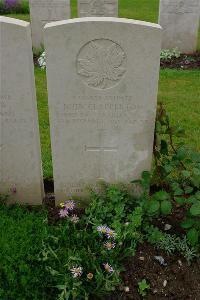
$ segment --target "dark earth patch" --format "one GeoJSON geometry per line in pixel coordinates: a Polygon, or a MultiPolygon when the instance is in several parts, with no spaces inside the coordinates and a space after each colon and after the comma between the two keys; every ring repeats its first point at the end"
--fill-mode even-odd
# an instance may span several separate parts
{"type": "MultiPolygon", "coordinates": [[[[200,69],[200,52],[196,52],[196,53],[192,55],[188,55],[182,54],[179,58],[175,58],[168,60],[161,60],[160,67],[161,65],[161,68],[179,69],[184,69],[182,70],[191,69],[200,69]]],[[[200,300],[200,297],[199,298],[200,300]]]]}
{"type": "Polygon", "coordinates": [[[138,300],[143,299],[138,292],[138,283],[144,278],[150,285],[150,289],[145,299],[150,300],[167,300],[165,299],[174,300],[200,300],[200,260],[195,261],[190,265],[186,262],[184,258],[179,255],[168,256],[164,251],[156,249],[152,246],[146,243],[141,245],[140,245],[135,256],[127,260],[124,265],[125,271],[121,274],[124,282],[125,286],[129,287],[129,292],[117,292],[109,297],[106,297],[105,300],[131,299],[138,300]],[[154,258],[154,256],[163,256],[167,264],[166,268],[162,266],[154,258]],[[164,286],[164,282],[167,281],[165,288],[164,286]]]}

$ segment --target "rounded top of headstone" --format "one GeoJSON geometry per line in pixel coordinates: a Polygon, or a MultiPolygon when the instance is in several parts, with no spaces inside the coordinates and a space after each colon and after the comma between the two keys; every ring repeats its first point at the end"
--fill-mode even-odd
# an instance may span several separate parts
{"type": "Polygon", "coordinates": [[[44,29],[50,28],[51,27],[60,26],[68,24],[82,23],[91,22],[103,22],[123,24],[130,24],[135,25],[152,28],[159,29],[161,30],[162,28],[159,24],[142,21],[138,20],[122,18],[108,17],[86,17],[82,18],[77,18],[66,20],[59,21],[48,23],[45,25],[44,29]]]}
{"type": "Polygon", "coordinates": [[[27,27],[31,24],[28,22],[17,19],[7,17],[3,16],[0,16],[0,23],[4,23],[16,25],[24,27],[27,27]]]}

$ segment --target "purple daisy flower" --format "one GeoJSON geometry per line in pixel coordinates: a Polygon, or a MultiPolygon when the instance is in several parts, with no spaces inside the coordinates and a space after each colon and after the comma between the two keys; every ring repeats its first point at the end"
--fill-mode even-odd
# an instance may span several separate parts
{"type": "Polygon", "coordinates": [[[68,211],[65,209],[61,209],[59,212],[59,214],[60,218],[64,218],[68,216],[68,211]]]}

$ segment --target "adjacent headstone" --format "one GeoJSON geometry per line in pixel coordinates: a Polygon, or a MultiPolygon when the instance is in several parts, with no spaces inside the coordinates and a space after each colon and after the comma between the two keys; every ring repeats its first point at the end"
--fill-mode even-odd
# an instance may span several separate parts
{"type": "Polygon", "coordinates": [[[114,18],[81,18],[72,20],[52,23],[45,26],[45,44],[47,55],[47,70],[51,132],[55,193],[57,203],[64,200],[70,193],[79,196],[84,196],[84,186],[88,184],[94,185],[100,177],[109,182],[129,182],[133,179],[139,178],[143,170],[150,170],[151,164],[154,133],[160,53],[161,29],[159,25],[138,21],[114,18]]]}
{"type": "Polygon", "coordinates": [[[0,17],[0,128],[0,194],[10,194],[9,201],[14,202],[33,204],[41,204],[43,197],[43,185],[41,163],[39,133],[36,97],[35,92],[34,77],[33,60],[31,38],[30,24],[26,22],[5,17],[0,17]]]}
{"type": "Polygon", "coordinates": [[[177,48],[183,53],[191,53],[196,51],[199,23],[200,0],[160,0],[160,6],[159,23],[163,28],[162,49],[168,49],[177,48]]]}
{"type": "Polygon", "coordinates": [[[81,17],[96,17],[94,16],[101,17],[118,17],[118,0],[78,0],[78,16],[81,17]]]}
{"type": "Polygon", "coordinates": [[[32,34],[33,46],[34,48],[39,49],[43,46],[44,42],[43,35],[43,29],[46,23],[56,21],[62,20],[69,19],[71,14],[70,11],[70,0],[29,0],[31,23],[32,34]]]}

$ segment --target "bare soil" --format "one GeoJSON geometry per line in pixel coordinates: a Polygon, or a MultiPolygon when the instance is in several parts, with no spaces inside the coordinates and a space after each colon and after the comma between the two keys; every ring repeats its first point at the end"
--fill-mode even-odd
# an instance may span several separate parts
{"type": "Polygon", "coordinates": [[[196,52],[195,54],[189,55],[182,54],[179,58],[175,58],[170,60],[161,60],[160,67],[161,65],[161,68],[179,69],[184,69],[182,70],[191,69],[200,69],[200,52],[196,52]]]}

